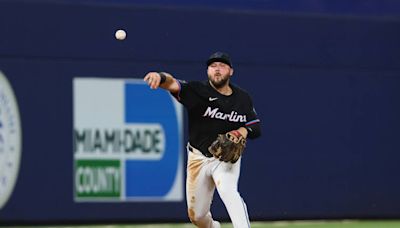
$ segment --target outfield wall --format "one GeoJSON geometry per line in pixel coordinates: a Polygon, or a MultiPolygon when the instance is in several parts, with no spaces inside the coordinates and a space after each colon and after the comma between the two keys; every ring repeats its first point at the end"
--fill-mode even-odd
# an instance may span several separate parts
{"type": "MultiPolygon", "coordinates": [[[[262,124],[263,138],[249,142],[243,161],[239,189],[248,206],[250,216],[253,220],[343,218],[400,218],[399,150],[400,120],[400,19],[396,16],[343,15],[324,13],[288,13],[275,11],[210,8],[153,6],[89,1],[79,4],[72,1],[0,1],[0,70],[12,86],[19,107],[21,131],[21,156],[15,187],[12,188],[12,167],[19,165],[12,157],[18,143],[9,141],[15,135],[16,117],[8,106],[11,101],[2,86],[0,117],[0,196],[5,201],[0,210],[0,224],[34,223],[188,221],[184,198],[186,117],[166,93],[151,94],[137,81],[128,79],[141,78],[149,71],[167,71],[184,80],[205,80],[205,59],[214,51],[221,50],[231,54],[235,70],[233,81],[250,92],[262,124]],[[78,185],[87,179],[77,179],[77,169],[81,164],[103,173],[103,188],[113,188],[110,193],[78,194],[78,185]],[[121,42],[114,39],[114,31],[120,27],[128,31],[128,38],[121,42]],[[117,162],[78,162],[79,158],[93,160],[96,156],[117,162]],[[107,134],[111,142],[103,152],[101,138],[107,134]],[[124,139],[129,140],[129,149],[126,144],[117,144],[124,139]],[[131,151],[129,155],[119,156],[120,151],[131,151]],[[4,193],[9,187],[11,192],[10,198],[4,193]],[[85,155],[85,149],[94,153],[85,155]]],[[[218,196],[213,203],[212,215],[221,220],[228,220],[228,216],[218,196]]]]}

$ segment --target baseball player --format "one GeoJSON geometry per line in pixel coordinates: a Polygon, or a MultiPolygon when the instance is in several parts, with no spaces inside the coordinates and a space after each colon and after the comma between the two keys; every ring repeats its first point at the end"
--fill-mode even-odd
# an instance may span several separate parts
{"type": "Polygon", "coordinates": [[[152,89],[162,88],[170,92],[179,102],[185,106],[188,112],[189,130],[189,141],[187,145],[188,154],[186,188],[186,197],[189,217],[192,223],[198,227],[205,228],[220,228],[220,223],[212,219],[210,208],[214,192],[216,188],[227,210],[234,228],[250,228],[250,223],[246,205],[238,191],[238,181],[240,173],[241,155],[247,138],[253,139],[260,136],[260,122],[253,107],[252,100],[248,93],[230,82],[233,72],[232,61],[227,53],[217,52],[210,56],[207,62],[208,81],[193,81],[189,82],[175,79],[171,74],[163,72],[150,72],[143,78],[152,89]],[[225,139],[234,144],[233,146],[221,141],[225,139]]]}

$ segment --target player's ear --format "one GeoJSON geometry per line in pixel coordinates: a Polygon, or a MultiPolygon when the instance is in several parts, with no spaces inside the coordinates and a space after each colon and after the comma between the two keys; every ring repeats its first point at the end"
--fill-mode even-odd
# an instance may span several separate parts
{"type": "Polygon", "coordinates": [[[230,76],[232,76],[234,72],[234,69],[232,68],[230,68],[230,76]]]}

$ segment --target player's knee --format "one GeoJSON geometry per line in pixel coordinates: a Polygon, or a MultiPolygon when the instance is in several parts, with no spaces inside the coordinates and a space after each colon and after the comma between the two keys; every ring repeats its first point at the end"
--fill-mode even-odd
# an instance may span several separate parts
{"type": "Polygon", "coordinates": [[[196,225],[196,221],[198,218],[196,215],[195,211],[191,208],[189,208],[188,211],[188,216],[191,222],[195,225],[196,225]]]}
{"type": "Polygon", "coordinates": [[[196,214],[194,210],[190,208],[189,210],[188,208],[188,215],[190,220],[193,224],[197,226],[203,223],[203,219],[204,220],[206,219],[206,215],[196,214]]]}

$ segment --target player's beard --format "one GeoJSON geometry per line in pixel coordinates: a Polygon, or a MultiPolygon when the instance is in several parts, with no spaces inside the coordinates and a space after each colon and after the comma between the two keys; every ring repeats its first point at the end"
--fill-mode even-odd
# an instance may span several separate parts
{"type": "Polygon", "coordinates": [[[217,73],[217,74],[221,75],[217,77],[222,77],[218,80],[215,80],[212,76],[208,75],[208,78],[210,82],[215,88],[219,89],[227,85],[229,82],[230,75],[228,74],[222,76],[221,74],[217,73]]]}

